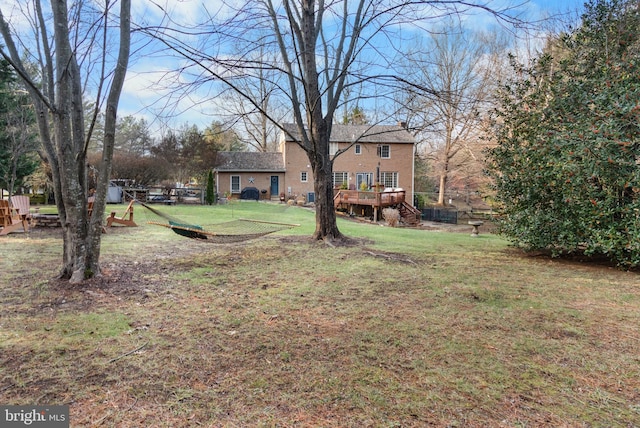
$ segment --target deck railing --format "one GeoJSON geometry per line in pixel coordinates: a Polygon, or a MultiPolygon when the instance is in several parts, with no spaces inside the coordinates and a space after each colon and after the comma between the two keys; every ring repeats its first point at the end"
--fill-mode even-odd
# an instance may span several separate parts
{"type": "Polygon", "coordinates": [[[405,196],[406,192],[404,190],[382,191],[383,192],[369,191],[345,190],[337,190],[334,199],[335,206],[340,204],[363,205],[378,207],[384,207],[399,204],[405,201],[405,196]]]}

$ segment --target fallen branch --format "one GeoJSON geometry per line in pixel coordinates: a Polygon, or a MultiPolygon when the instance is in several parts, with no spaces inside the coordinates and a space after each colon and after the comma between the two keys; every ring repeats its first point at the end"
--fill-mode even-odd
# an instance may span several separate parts
{"type": "Polygon", "coordinates": [[[135,353],[141,350],[149,344],[149,341],[148,341],[139,347],[131,351],[125,353],[121,355],[110,360],[109,359],[109,363],[112,363],[120,359],[135,353]]]}

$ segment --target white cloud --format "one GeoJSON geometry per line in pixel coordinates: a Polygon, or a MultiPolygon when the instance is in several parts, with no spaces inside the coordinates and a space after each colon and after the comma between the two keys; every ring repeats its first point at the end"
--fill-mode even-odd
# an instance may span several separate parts
{"type": "Polygon", "coordinates": [[[158,24],[162,22],[166,23],[169,21],[174,24],[189,26],[202,23],[207,20],[209,16],[214,15],[219,16],[229,13],[229,9],[227,4],[233,4],[233,2],[226,2],[222,0],[151,0],[132,0],[132,17],[134,21],[141,23],[158,24]]]}
{"type": "Polygon", "coordinates": [[[192,76],[176,71],[186,64],[164,62],[159,58],[138,65],[128,71],[119,106],[119,116],[132,115],[136,117],[143,118],[152,126],[154,133],[165,127],[175,128],[187,123],[198,126],[201,130],[212,123],[225,108],[223,100],[212,91],[210,84],[192,85],[192,76]]]}

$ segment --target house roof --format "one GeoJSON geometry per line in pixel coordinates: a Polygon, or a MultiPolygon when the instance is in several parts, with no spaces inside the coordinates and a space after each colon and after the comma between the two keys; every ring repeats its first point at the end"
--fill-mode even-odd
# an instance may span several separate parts
{"type": "MultiPolygon", "coordinates": [[[[330,141],[338,143],[342,142],[346,142],[350,143],[355,141],[365,143],[372,143],[376,144],[393,143],[415,144],[415,140],[411,134],[403,127],[399,125],[349,125],[333,124],[330,141]]],[[[295,141],[290,135],[294,136],[297,141],[299,134],[296,124],[282,124],[286,132],[286,141],[295,141]]]]}
{"type": "Polygon", "coordinates": [[[243,152],[232,151],[228,152],[218,152],[217,158],[218,162],[217,171],[250,171],[283,172],[285,171],[282,153],[276,152],[243,152]]]}

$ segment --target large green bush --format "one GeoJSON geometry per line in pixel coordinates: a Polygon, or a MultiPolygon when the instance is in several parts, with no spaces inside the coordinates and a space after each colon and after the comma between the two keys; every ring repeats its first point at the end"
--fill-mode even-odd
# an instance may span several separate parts
{"type": "Polygon", "coordinates": [[[493,177],[502,216],[499,230],[520,246],[529,250],[544,250],[556,255],[580,252],[590,255],[603,255],[622,266],[631,267],[640,264],[640,74],[639,6],[635,0],[600,0],[587,4],[580,28],[550,43],[545,52],[528,68],[515,66],[518,77],[504,86],[494,125],[497,132],[498,146],[489,152],[490,173],[493,177]]]}

